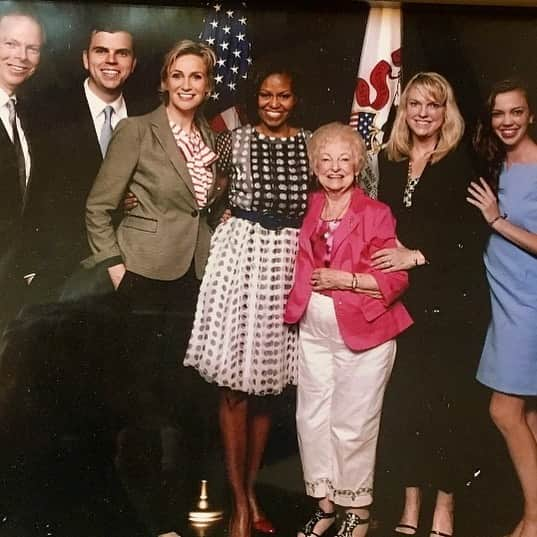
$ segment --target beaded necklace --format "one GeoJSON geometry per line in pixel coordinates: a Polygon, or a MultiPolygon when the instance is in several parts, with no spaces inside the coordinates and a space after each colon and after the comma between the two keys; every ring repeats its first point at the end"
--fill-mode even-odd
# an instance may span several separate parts
{"type": "Polygon", "coordinates": [[[416,187],[420,180],[421,176],[412,177],[412,163],[409,158],[407,176],[407,180],[405,188],[403,195],[403,205],[407,208],[412,207],[412,195],[416,187]]]}

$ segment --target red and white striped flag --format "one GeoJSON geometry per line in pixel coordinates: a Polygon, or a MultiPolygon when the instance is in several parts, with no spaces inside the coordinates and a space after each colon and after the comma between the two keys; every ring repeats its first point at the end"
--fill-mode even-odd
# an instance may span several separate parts
{"type": "Polygon", "coordinates": [[[384,140],[384,131],[392,106],[397,105],[400,92],[402,14],[400,8],[392,7],[372,7],[369,12],[351,111],[350,125],[357,129],[366,142],[372,175],[364,181],[373,183],[364,185],[371,196],[376,197],[378,176],[378,166],[377,157],[384,140]]]}

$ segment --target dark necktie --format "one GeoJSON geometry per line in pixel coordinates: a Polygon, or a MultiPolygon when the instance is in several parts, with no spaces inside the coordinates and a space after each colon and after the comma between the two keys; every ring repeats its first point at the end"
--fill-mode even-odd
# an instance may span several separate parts
{"type": "Polygon", "coordinates": [[[9,121],[12,127],[13,137],[13,143],[16,155],[18,177],[21,193],[24,194],[26,187],[26,164],[17,126],[17,117],[14,98],[10,98],[6,104],[9,114],[9,121]]]}
{"type": "Polygon", "coordinates": [[[109,105],[104,108],[104,121],[103,126],[100,133],[99,142],[101,150],[103,157],[106,155],[106,151],[111,138],[112,132],[113,131],[111,123],[111,119],[113,111],[113,107],[109,105]]]}

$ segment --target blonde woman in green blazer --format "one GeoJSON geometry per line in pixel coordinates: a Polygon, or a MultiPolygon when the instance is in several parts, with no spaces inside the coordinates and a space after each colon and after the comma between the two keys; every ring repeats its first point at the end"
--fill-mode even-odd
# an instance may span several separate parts
{"type": "Polygon", "coordinates": [[[193,319],[199,285],[208,255],[211,231],[208,220],[211,205],[218,191],[215,168],[214,137],[199,110],[213,88],[214,53],[207,45],[186,40],[177,43],[167,54],[161,71],[162,106],[147,115],[124,119],[115,129],[104,161],[87,200],[86,221],[89,243],[93,253],[86,266],[104,264],[118,297],[130,313],[126,335],[127,351],[126,384],[132,399],[127,426],[119,436],[118,466],[127,480],[132,476],[129,488],[141,487],[140,497],[149,497],[148,518],[153,535],[174,536],[178,521],[179,505],[188,505],[180,486],[185,456],[180,449],[185,405],[176,394],[184,394],[182,387],[183,374],[177,363],[186,346],[193,319]],[[123,206],[123,200],[128,190],[137,197],[137,205],[124,214],[118,226],[113,226],[112,213],[123,206]],[[158,448],[122,457],[129,451],[142,450],[149,444],[135,439],[138,434],[158,442],[158,448]],[[147,467],[134,470],[122,462],[128,460],[147,467]],[[157,469],[150,453],[162,453],[157,469]]]}

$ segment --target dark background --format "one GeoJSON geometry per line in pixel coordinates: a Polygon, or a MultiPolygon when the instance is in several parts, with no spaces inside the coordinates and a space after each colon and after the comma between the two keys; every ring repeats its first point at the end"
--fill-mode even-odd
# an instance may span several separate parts
{"type": "MultiPolygon", "coordinates": [[[[444,75],[452,84],[469,130],[473,128],[481,104],[493,82],[504,77],[520,76],[534,86],[537,63],[534,52],[537,35],[537,8],[474,6],[453,6],[426,4],[408,4],[403,6],[403,83],[418,71],[435,70],[444,75]]],[[[247,2],[246,8],[239,3],[221,2],[225,7],[234,6],[246,14],[254,61],[280,56],[287,58],[301,71],[304,84],[302,124],[311,129],[332,120],[348,121],[369,6],[365,2],[336,0],[329,2],[309,2],[307,7],[294,7],[285,2],[247,2]]],[[[184,37],[196,39],[201,31],[204,17],[212,12],[213,2],[181,2],[144,5],[134,3],[10,2],[0,1],[0,10],[10,6],[30,6],[45,23],[48,39],[39,70],[28,83],[27,91],[44,103],[59,90],[71,88],[85,77],[80,58],[91,29],[102,24],[110,24],[129,29],[134,34],[138,65],[126,86],[126,95],[155,105],[162,56],[174,42],[184,37]]]]}
{"type": "MultiPolygon", "coordinates": [[[[536,83],[537,8],[513,8],[423,5],[405,5],[403,27],[403,83],[418,71],[431,70],[441,72],[452,84],[470,133],[473,128],[481,105],[493,81],[514,75],[525,78],[533,89],[536,83]]],[[[92,28],[105,24],[127,29],[134,35],[138,64],[126,87],[127,100],[136,101],[149,110],[157,104],[157,90],[163,53],[180,38],[196,38],[213,3],[178,2],[166,4],[41,2],[20,3],[0,1],[0,10],[15,7],[31,7],[44,23],[47,33],[47,42],[39,69],[24,89],[34,109],[46,111],[57,95],[71,88],[79,88],[85,76],[80,58],[92,28]]],[[[301,124],[310,130],[333,119],[348,122],[368,10],[366,3],[336,0],[329,2],[310,2],[307,7],[294,7],[282,2],[249,2],[246,12],[254,62],[280,55],[292,60],[302,72],[304,83],[301,124]]],[[[517,515],[520,498],[503,443],[491,426],[486,410],[487,393],[476,385],[476,391],[467,404],[481,412],[481,421],[476,422],[477,451],[482,456],[476,460],[477,479],[472,475],[459,501],[459,534],[475,536],[505,533],[517,515]]],[[[83,504],[87,488],[82,488],[68,507],[78,506],[78,515],[67,514],[60,503],[52,513],[48,502],[26,504],[27,513],[10,526],[15,537],[26,535],[21,528],[28,528],[28,535],[49,535],[50,525],[71,517],[72,528],[64,534],[58,528],[54,534],[100,536],[113,535],[136,535],[136,518],[118,488],[96,503],[83,504]],[[132,524],[128,532],[122,532],[127,520],[132,524]]],[[[276,423],[266,455],[267,466],[297,455],[293,416],[294,393],[291,388],[276,404],[276,423]]],[[[280,516],[296,522],[303,517],[289,506],[301,501],[302,495],[288,481],[289,476],[282,476],[267,509],[276,519],[280,516]]],[[[389,461],[383,461],[379,473],[377,516],[387,521],[396,513],[401,491],[392,487],[389,461]]],[[[216,502],[225,503],[221,458],[217,451],[195,461],[201,465],[198,474],[207,473],[213,477],[216,502]]],[[[28,495],[32,498],[66,497],[75,492],[64,476],[49,476],[38,482],[47,486],[28,495]]],[[[213,414],[207,420],[206,444],[213,445],[217,436],[213,414]]],[[[215,410],[214,392],[198,393],[210,416],[215,410]]],[[[20,485],[19,495],[23,499],[33,486],[32,478],[20,485]]],[[[0,514],[0,536],[5,537],[14,515],[6,523],[0,514]]],[[[387,438],[388,449],[397,449],[397,439],[387,438]]],[[[86,479],[87,475],[82,471],[75,478],[86,479]]],[[[68,473],[73,469],[67,465],[63,470],[68,473]]]]}

